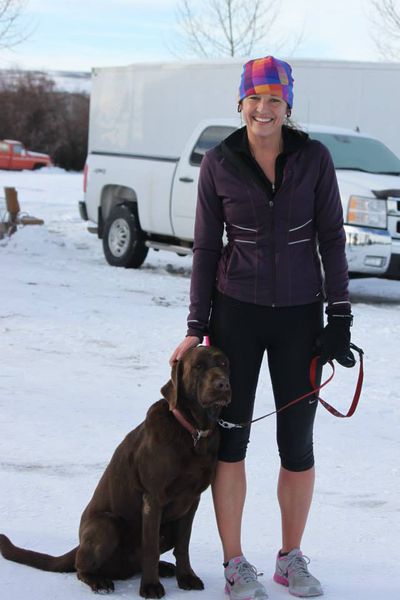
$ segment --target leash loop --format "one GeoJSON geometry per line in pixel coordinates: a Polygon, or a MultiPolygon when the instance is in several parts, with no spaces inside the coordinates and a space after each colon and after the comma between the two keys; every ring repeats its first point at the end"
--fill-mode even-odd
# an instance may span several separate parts
{"type": "Polygon", "coordinates": [[[352,402],[348,411],[346,414],[343,414],[320,397],[318,398],[319,402],[323,405],[325,409],[335,416],[341,418],[347,418],[351,417],[354,413],[357,407],[361,393],[363,382],[364,374],[364,370],[363,361],[364,351],[353,343],[350,343],[350,348],[359,354],[359,372],[355,391],[352,402]]]}

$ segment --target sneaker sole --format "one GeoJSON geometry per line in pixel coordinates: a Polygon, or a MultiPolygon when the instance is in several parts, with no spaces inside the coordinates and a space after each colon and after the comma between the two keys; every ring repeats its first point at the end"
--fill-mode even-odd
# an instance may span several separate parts
{"type": "MultiPolygon", "coordinates": [[[[275,573],[273,577],[273,580],[277,583],[286,587],[289,587],[289,583],[287,578],[283,576],[281,576],[275,573]]],[[[317,597],[323,595],[323,591],[313,594],[302,593],[304,594],[296,593],[294,592],[289,589],[289,593],[294,596],[303,598],[310,597],[317,597]]]]}
{"type": "MultiPolygon", "coordinates": [[[[225,587],[225,594],[226,594],[231,598],[232,598],[230,589],[229,588],[227,584],[225,587]]],[[[248,596],[248,597],[240,599],[241,600],[255,600],[250,596],[248,596]]],[[[233,600],[235,600],[234,598],[233,600]]]]}
{"type": "MultiPolygon", "coordinates": [[[[225,594],[227,594],[231,599],[235,600],[236,599],[231,596],[231,592],[227,583],[225,586],[225,594]]],[[[240,598],[240,600],[254,600],[254,596],[248,596],[246,597],[240,598]]],[[[268,596],[266,595],[262,596],[257,596],[259,597],[255,599],[257,600],[264,600],[262,599],[268,600],[268,596]]]]}
{"type": "Polygon", "coordinates": [[[276,572],[273,577],[273,580],[277,583],[284,586],[288,587],[289,585],[288,579],[286,577],[278,575],[276,572]]]}

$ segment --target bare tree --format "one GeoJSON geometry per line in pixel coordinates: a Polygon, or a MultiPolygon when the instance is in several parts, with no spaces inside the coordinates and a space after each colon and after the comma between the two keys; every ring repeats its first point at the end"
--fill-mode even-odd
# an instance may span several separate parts
{"type": "Polygon", "coordinates": [[[370,17],[374,30],[372,36],[376,46],[382,56],[387,59],[400,59],[400,2],[397,0],[371,0],[372,10],[370,17]]]}
{"type": "Polygon", "coordinates": [[[12,48],[26,39],[27,35],[19,26],[19,21],[23,10],[28,0],[0,0],[0,49],[8,48],[12,48]]]}
{"type": "Polygon", "coordinates": [[[85,93],[69,93],[58,90],[54,81],[46,73],[30,71],[8,70],[0,73],[0,105],[1,109],[0,130],[0,139],[10,138],[19,140],[27,147],[50,154],[55,164],[68,170],[83,170],[87,153],[88,126],[89,120],[89,96],[85,93]]]}
{"type": "Polygon", "coordinates": [[[205,58],[210,58],[218,56],[248,56],[255,50],[260,42],[264,41],[264,48],[268,44],[269,49],[277,43],[273,43],[271,32],[279,14],[281,0],[255,0],[251,1],[235,0],[201,0],[197,2],[190,0],[179,0],[177,10],[178,23],[181,29],[186,46],[186,50],[195,55],[205,58]]]}

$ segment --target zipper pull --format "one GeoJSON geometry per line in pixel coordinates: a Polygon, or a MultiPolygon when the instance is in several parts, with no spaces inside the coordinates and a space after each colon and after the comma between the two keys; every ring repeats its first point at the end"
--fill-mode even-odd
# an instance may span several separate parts
{"type": "Polygon", "coordinates": [[[271,209],[274,205],[274,203],[271,199],[269,202],[269,206],[271,209]]]}

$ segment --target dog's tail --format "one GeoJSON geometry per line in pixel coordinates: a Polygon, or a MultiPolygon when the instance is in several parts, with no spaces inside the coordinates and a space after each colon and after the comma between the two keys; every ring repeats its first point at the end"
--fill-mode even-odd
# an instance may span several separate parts
{"type": "Polygon", "coordinates": [[[17,547],[4,535],[0,533],[0,552],[4,558],[12,561],[46,571],[55,572],[75,572],[75,558],[79,546],[61,556],[57,557],[17,547]]]}

